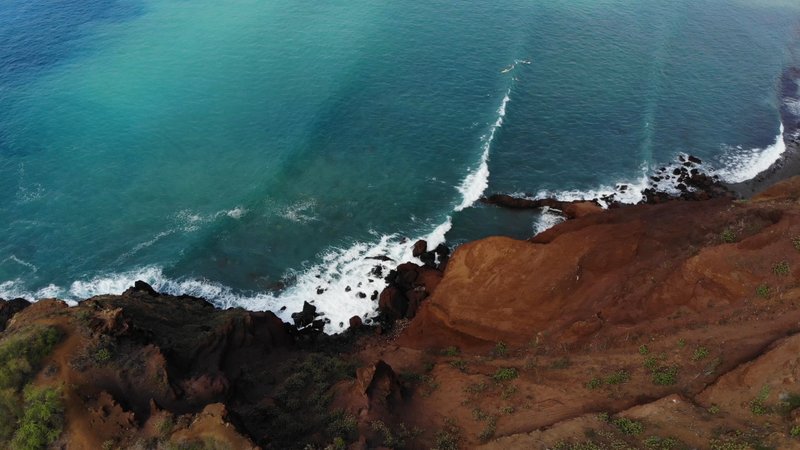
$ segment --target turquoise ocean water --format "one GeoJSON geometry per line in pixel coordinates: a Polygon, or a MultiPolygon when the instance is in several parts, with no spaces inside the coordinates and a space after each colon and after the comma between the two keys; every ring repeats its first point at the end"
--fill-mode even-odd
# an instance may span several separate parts
{"type": "Polygon", "coordinates": [[[295,311],[311,299],[331,318],[331,331],[353,314],[370,314],[376,305],[368,297],[383,284],[367,274],[377,262],[364,257],[386,255],[398,260],[410,258],[407,239],[425,237],[457,243],[495,233],[523,238],[554,221],[553,216],[500,210],[473,204],[483,192],[509,192],[574,198],[611,190],[617,182],[641,185],[649,170],[672,162],[680,152],[696,154],[729,180],[747,179],[774,160],[781,151],[778,82],[783,69],[798,62],[800,2],[778,0],[625,1],[621,0],[515,0],[499,2],[392,1],[302,2],[276,0],[195,1],[165,0],[6,0],[0,8],[0,297],[57,297],[74,300],[101,293],[120,292],[140,278],[161,290],[205,296],[222,306],[295,311]]]}

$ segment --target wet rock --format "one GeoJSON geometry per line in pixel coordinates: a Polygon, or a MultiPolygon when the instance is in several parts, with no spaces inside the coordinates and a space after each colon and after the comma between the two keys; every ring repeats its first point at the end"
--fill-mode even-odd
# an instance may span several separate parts
{"type": "Polygon", "coordinates": [[[374,301],[375,300],[378,298],[379,294],[379,293],[376,289],[369,298],[374,301]]]}
{"type": "Polygon", "coordinates": [[[320,315],[316,313],[316,307],[305,301],[301,312],[293,313],[291,316],[293,320],[296,328],[302,328],[314,323],[316,317],[320,315]]]}
{"type": "Polygon", "coordinates": [[[435,252],[431,251],[430,252],[426,252],[420,255],[419,257],[423,264],[430,267],[435,267],[436,265],[436,256],[435,252]]]}
{"type": "Polygon", "coordinates": [[[362,319],[358,316],[354,316],[349,319],[349,328],[352,329],[357,329],[362,327],[363,323],[362,319]]]}
{"type": "Polygon", "coordinates": [[[412,251],[412,255],[415,257],[419,257],[427,252],[427,242],[424,240],[418,240],[414,245],[412,251]]]}
{"type": "Polygon", "coordinates": [[[688,161],[693,163],[696,164],[702,164],[702,161],[698,158],[694,156],[690,155],[688,157],[688,161]]]}
{"type": "Polygon", "coordinates": [[[367,297],[367,295],[366,294],[362,292],[358,292],[357,295],[357,297],[362,299],[367,297]]]}

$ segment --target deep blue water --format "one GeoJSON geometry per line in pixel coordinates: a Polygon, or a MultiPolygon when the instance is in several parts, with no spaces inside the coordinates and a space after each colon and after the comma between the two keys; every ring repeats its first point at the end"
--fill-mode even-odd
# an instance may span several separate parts
{"type": "Polygon", "coordinates": [[[505,2],[373,1],[330,2],[173,0],[17,1],[0,2],[0,223],[0,296],[81,298],[98,293],[119,292],[141,277],[163,290],[203,295],[222,305],[294,310],[312,298],[336,326],[353,314],[370,314],[375,304],[356,295],[382,288],[366,274],[376,262],[363,257],[387,254],[397,260],[410,257],[402,239],[429,236],[455,243],[492,234],[526,237],[553,217],[500,210],[473,204],[483,191],[581,196],[611,189],[617,182],[641,183],[648,170],[672,162],[681,151],[698,155],[730,179],[745,179],[779,153],[778,80],[783,69],[796,62],[800,5],[783,0],[733,1],[514,0],[505,2]]]}

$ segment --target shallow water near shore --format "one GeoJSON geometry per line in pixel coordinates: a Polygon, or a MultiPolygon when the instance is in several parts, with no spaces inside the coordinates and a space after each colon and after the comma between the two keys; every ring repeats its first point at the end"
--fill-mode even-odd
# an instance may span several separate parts
{"type": "Polygon", "coordinates": [[[281,310],[284,317],[312,299],[331,321],[329,332],[353,315],[370,315],[376,306],[369,296],[384,285],[368,272],[379,262],[367,257],[388,256],[385,268],[410,257],[410,238],[458,243],[492,234],[526,237],[554,220],[551,215],[503,211],[473,203],[486,191],[581,197],[613,188],[617,183],[642,184],[650,170],[672,162],[679,153],[695,154],[724,175],[742,178],[780,154],[780,73],[797,62],[800,5],[777,1],[625,2],[618,0],[561,2],[529,1],[477,4],[399,1],[388,4],[362,0],[340,4],[302,4],[279,1],[234,2],[153,0],[34,3],[14,0],[0,5],[0,217],[5,226],[0,242],[0,297],[58,297],[76,300],[95,294],[120,292],[140,278],[165,291],[203,296],[222,306],[281,310]]]}

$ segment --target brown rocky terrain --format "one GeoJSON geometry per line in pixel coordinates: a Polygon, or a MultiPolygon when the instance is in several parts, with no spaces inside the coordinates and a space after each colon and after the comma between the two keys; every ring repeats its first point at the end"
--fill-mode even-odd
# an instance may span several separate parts
{"type": "Polygon", "coordinates": [[[370,328],[353,319],[349,332],[333,337],[321,334],[311,305],[289,326],[270,313],[216,309],[200,298],[162,296],[141,282],[120,296],[98,296],[71,308],[59,301],[0,302],[0,367],[0,389],[13,407],[0,410],[15,421],[9,432],[0,426],[0,440],[12,448],[98,449],[103,448],[276,448],[542,449],[695,448],[724,449],[800,448],[800,178],[792,178],[746,200],[717,196],[601,210],[585,203],[572,208],[571,219],[527,241],[496,237],[463,244],[451,255],[444,249],[415,248],[425,265],[404,264],[387,276],[390,285],[380,296],[381,324],[370,328]],[[51,438],[25,448],[27,429],[51,438]],[[56,392],[50,404],[31,393],[56,392]],[[49,405],[53,415],[40,414],[41,404],[49,405]]]}

